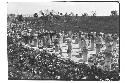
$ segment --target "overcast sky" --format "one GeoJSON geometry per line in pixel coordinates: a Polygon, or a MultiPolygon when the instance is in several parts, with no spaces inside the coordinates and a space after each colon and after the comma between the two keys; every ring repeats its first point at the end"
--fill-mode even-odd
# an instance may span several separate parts
{"type": "Polygon", "coordinates": [[[74,14],[78,13],[76,14],[82,15],[80,14],[85,12],[89,14],[90,15],[92,15],[92,11],[96,11],[96,15],[99,16],[107,16],[107,15],[109,16],[111,11],[114,10],[120,11],[119,10],[119,4],[116,2],[8,2],[7,7],[7,12],[8,14],[12,13],[17,14],[33,14],[39,12],[40,10],[44,10],[46,9],[58,11],[63,13],[63,14],[67,12],[68,13],[73,12],[74,14]]]}

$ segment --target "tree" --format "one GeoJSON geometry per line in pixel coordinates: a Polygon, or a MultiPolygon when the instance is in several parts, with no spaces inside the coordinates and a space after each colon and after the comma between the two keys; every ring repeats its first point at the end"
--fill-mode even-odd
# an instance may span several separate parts
{"type": "Polygon", "coordinates": [[[89,16],[87,15],[89,14],[85,13],[81,15],[84,17],[89,16]]]}
{"type": "Polygon", "coordinates": [[[8,17],[15,17],[17,15],[13,14],[8,14],[8,17]]]}
{"type": "Polygon", "coordinates": [[[61,16],[64,14],[60,13],[61,16]]]}
{"type": "Polygon", "coordinates": [[[72,16],[74,16],[74,13],[72,12],[69,14],[72,16]]]}
{"type": "Polygon", "coordinates": [[[92,16],[96,16],[96,11],[92,11],[92,16]]]}
{"type": "Polygon", "coordinates": [[[76,14],[76,17],[78,17],[78,14],[76,14]]]}
{"type": "Polygon", "coordinates": [[[112,11],[111,12],[111,16],[117,16],[118,14],[119,13],[115,10],[114,10],[112,11]]]}
{"type": "Polygon", "coordinates": [[[42,10],[38,12],[43,16],[45,15],[43,11],[42,10]]]}
{"type": "Polygon", "coordinates": [[[14,21],[15,20],[15,16],[17,15],[14,14],[8,14],[7,17],[8,22],[9,20],[14,21]]]}
{"type": "Polygon", "coordinates": [[[34,17],[38,17],[38,14],[36,13],[35,12],[34,17]]]}
{"type": "Polygon", "coordinates": [[[19,21],[23,21],[23,16],[21,15],[17,15],[18,22],[19,21]]]}

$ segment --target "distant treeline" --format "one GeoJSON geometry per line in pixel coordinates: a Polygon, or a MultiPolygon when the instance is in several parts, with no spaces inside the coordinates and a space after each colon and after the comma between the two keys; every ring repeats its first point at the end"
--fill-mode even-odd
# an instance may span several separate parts
{"type": "Polygon", "coordinates": [[[31,21],[31,24],[29,25],[35,25],[36,27],[40,27],[39,30],[41,27],[42,25],[42,28],[49,30],[53,30],[58,31],[62,30],[65,31],[69,31],[71,30],[77,32],[77,31],[92,32],[92,31],[97,32],[111,33],[115,33],[119,34],[120,32],[120,20],[119,15],[116,16],[84,16],[86,17],[82,16],[67,16],[69,17],[59,16],[56,17],[52,20],[49,19],[51,18],[47,19],[49,18],[37,17],[38,18],[32,17],[24,17],[25,21],[31,21]]]}

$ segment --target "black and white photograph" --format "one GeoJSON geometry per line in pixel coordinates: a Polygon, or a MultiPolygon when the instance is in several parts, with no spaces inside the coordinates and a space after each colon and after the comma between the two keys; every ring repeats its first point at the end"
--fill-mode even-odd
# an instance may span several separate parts
{"type": "Polygon", "coordinates": [[[47,2],[6,2],[7,6],[7,53],[8,75],[8,80],[35,80],[48,81],[46,80],[53,81],[110,81],[120,81],[120,1],[49,1],[47,2]]]}

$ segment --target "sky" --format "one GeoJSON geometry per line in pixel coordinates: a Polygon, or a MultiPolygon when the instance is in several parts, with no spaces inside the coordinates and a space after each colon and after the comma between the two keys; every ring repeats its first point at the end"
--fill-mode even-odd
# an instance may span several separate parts
{"type": "Polygon", "coordinates": [[[43,11],[47,9],[56,11],[60,12],[64,14],[67,12],[68,14],[72,12],[75,14],[81,15],[83,13],[88,13],[88,15],[92,15],[92,11],[96,11],[96,15],[99,16],[108,16],[112,13],[109,13],[113,10],[115,10],[119,11],[119,3],[117,2],[8,2],[7,5],[7,13],[9,14],[13,13],[14,14],[32,14],[37,13],[41,10],[43,10],[43,11]]]}

